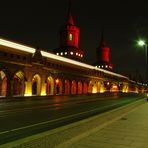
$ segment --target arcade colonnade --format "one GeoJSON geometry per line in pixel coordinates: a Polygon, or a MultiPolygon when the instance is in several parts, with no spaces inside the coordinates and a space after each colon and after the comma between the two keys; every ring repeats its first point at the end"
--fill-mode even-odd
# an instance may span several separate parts
{"type": "MultiPolygon", "coordinates": [[[[26,96],[39,95],[37,96],[44,95],[72,95],[80,94],[95,93],[102,93],[108,90],[112,92],[117,91],[119,91],[121,88],[115,84],[113,85],[109,88],[105,87],[105,85],[102,79],[98,80],[92,79],[87,79],[75,77],[67,77],[62,74],[54,74],[45,72],[33,72],[29,71],[23,72],[23,70],[19,70],[13,73],[8,70],[4,69],[0,69],[0,96],[26,96]]],[[[124,86],[124,90],[128,92],[128,86],[124,86]]]]}

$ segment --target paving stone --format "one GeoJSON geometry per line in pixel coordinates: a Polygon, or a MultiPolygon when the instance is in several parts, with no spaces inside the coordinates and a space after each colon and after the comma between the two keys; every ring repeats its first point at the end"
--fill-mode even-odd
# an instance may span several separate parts
{"type": "Polygon", "coordinates": [[[145,103],[138,108],[132,112],[131,112],[125,116],[109,125],[85,138],[83,138],[82,140],[75,142],[82,145],[90,146],[90,148],[92,147],[103,148],[144,148],[148,148],[148,103],[145,103]]]}

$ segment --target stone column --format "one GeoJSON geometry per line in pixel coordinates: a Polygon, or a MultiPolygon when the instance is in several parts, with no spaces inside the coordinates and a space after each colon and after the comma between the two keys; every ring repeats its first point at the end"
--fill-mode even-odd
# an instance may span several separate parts
{"type": "Polygon", "coordinates": [[[62,93],[64,96],[65,92],[65,80],[62,80],[62,93]]]}
{"type": "Polygon", "coordinates": [[[82,80],[81,84],[82,82],[82,94],[84,94],[84,87],[83,89],[84,85],[84,82],[82,80]]]}
{"type": "Polygon", "coordinates": [[[32,82],[30,81],[25,81],[25,92],[24,96],[31,96],[32,94],[32,82]]]}
{"type": "Polygon", "coordinates": [[[7,88],[6,97],[12,97],[13,95],[13,80],[7,79],[7,88]]]}
{"type": "Polygon", "coordinates": [[[43,80],[41,86],[41,96],[43,96],[47,95],[46,92],[46,85],[45,80],[43,80]]]}

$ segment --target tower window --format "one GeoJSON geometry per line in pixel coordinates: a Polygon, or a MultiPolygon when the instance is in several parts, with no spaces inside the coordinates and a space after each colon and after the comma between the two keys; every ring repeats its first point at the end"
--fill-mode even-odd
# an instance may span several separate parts
{"type": "Polygon", "coordinates": [[[69,35],[69,40],[72,41],[73,37],[71,33],[69,35]]]}

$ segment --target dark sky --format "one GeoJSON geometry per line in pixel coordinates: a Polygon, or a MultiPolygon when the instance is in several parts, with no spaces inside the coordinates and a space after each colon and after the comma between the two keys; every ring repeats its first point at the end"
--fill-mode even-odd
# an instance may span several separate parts
{"type": "MultiPolygon", "coordinates": [[[[140,37],[148,39],[148,6],[144,0],[130,0],[126,1],[118,0],[72,0],[72,14],[76,25],[80,27],[79,47],[85,51],[86,55],[85,62],[90,64],[95,62],[96,58],[96,48],[99,44],[102,27],[104,27],[104,36],[106,41],[108,45],[111,49],[110,58],[111,62],[114,66],[114,71],[125,73],[140,73],[145,80],[146,78],[146,68],[145,53],[144,49],[136,46],[136,40],[140,37]]],[[[42,0],[31,1],[20,1],[16,3],[13,1],[5,1],[0,6],[0,37],[6,38],[26,44],[35,47],[51,50],[59,46],[59,30],[60,26],[64,24],[66,19],[68,6],[68,0],[50,0],[46,1],[42,0]]]]}

